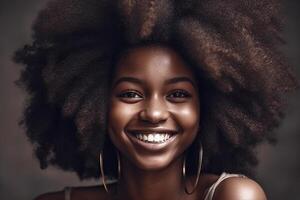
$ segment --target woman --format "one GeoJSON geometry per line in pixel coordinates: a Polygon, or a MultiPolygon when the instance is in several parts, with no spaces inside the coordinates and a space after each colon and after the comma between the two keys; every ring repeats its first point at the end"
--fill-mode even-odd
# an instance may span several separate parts
{"type": "Polygon", "coordinates": [[[29,137],[33,144],[42,169],[52,165],[58,166],[64,170],[75,171],[81,179],[102,177],[101,186],[74,188],[42,195],[38,199],[176,199],[254,199],[267,199],[262,189],[255,181],[248,178],[253,176],[252,170],[257,163],[254,149],[260,142],[275,140],[272,131],[282,119],[283,95],[297,86],[296,82],[277,47],[282,41],[280,35],[281,21],[278,2],[269,0],[259,1],[226,1],[222,0],[184,1],[128,1],[71,0],[61,1],[55,0],[50,2],[45,9],[41,11],[34,24],[33,45],[27,45],[16,53],[16,61],[26,65],[18,84],[26,89],[30,95],[29,104],[25,110],[23,124],[29,137]]]}

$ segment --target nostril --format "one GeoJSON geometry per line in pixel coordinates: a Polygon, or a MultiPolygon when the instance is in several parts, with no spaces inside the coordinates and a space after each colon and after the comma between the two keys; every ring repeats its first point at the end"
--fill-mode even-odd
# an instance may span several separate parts
{"type": "Polygon", "coordinates": [[[151,122],[152,123],[156,123],[167,120],[169,116],[169,113],[166,111],[150,110],[144,109],[146,110],[141,111],[140,114],[140,119],[143,121],[151,122]]]}

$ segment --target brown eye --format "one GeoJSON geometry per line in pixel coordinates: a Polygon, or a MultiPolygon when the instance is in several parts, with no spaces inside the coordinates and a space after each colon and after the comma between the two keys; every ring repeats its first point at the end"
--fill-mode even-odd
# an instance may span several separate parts
{"type": "Polygon", "coordinates": [[[182,101],[186,99],[186,98],[190,98],[191,96],[192,95],[188,92],[184,90],[174,90],[176,91],[172,91],[168,96],[167,94],[167,98],[171,100],[172,101],[182,101]]]}
{"type": "Polygon", "coordinates": [[[121,93],[117,95],[117,97],[123,99],[123,100],[132,102],[134,101],[138,101],[142,99],[143,99],[142,95],[135,91],[129,90],[131,91],[126,91],[121,93]]]}

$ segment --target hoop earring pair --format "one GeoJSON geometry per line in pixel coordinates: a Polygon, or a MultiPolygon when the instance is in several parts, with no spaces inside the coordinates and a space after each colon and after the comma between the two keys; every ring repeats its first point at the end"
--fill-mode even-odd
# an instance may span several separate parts
{"type": "MultiPolygon", "coordinates": [[[[200,144],[200,148],[198,158],[198,166],[196,178],[195,182],[191,191],[189,191],[186,185],[185,183],[185,192],[190,195],[190,194],[194,193],[198,185],[199,180],[201,171],[203,155],[203,150],[201,142],[200,144]]],[[[100,171],[102,179],[103,186],[107,193],[109,192],[106,182],[104,171],[103,162],[103,152],[104,151],[100,152],[99,157],[100,171]]],[[[118,172],[118,180],[120,179],[121,173],[121,168],[119,152],[117,150],[117,154],[118,172]]],[[[184,182],[186,182],[186,158],[184,158],[183,166],[182,171],[184,182]]]]}
{"type": "MultiPolygon", "coordinates": [[[[104,175],[104,169],[103,164],[104,166],[103,157],[103,150],[102,150],[99,155],[99,159],[100,171],[100,175],[102,179],[102,181],[104,188],[108,194],[109,191],[106,183],[105,173],[104,175]]],[[[117,165],[118,175],[118,180],[120,179],[121,175],[121,169],[120,156],[118,150],[117,153],[117,161],[118,167],[117,165]]]]}
{"type": "Polygon", "coordinates": [[[185,192],[190,195],[190,194],[194,193],[198,185],[199,180],[201,171],[203,155],[203,148],[201,143],[200,142],[200,146],[198,158],[198,165],[196,178],[195,182],[191,191],[188,190],[186,183],[187,178],[186,177],[186,156],[184,159],[182,171],[183,177],[185,184],[185,192]]]}

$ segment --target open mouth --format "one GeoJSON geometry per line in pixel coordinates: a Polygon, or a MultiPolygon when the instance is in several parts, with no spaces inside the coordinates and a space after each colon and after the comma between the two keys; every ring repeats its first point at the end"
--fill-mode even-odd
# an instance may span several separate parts
{"type": "Polygon", "coordinates": [[[136,138],[144,142],[151,143],[161,143],[165,142],[171,138],[172,136],[170,134],[166,133],[156,133],[146,134],[142,133],[138,133],[134,135],[136,138]]]}
{"type": "Polygon", "coordinates": [[[174,135],[174,133],[166,132],[151,132],[133,131],[128,132],[137,139],[143,142],[148,143],[158,144],[166,142],[171,139],[174,135]]]}

